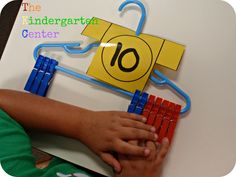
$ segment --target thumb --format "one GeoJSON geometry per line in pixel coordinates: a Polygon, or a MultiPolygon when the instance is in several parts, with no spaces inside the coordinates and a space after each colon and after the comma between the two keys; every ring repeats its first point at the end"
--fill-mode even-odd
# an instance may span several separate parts
{"type": "Polygon", "coordinates": [[[116,172],[119,173],[121,170],[121,166],[119,162],[115,157],[114,159],[114,156],[109,153],[102,153],[100,156],[103,161],[113,167],[116,172]]]}

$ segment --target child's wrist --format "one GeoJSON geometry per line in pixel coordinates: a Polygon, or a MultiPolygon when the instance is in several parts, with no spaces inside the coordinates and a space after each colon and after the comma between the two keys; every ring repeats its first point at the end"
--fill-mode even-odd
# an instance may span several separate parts
{"type": "Polygon", "coordinates": [[[61,134],[64,136],[79,140],[81,141],[84,137],[85,136],[84,133],[86,130],[85,123],[86,125],[86,118],[87,120],[89,113],[92,111],[86,110],[80,110],[73,112],[69,113],[68,117],[65,118],[66,121],[63,121],[61,125],[60,131],[60,135],[61,134]]]}
{"type": "Polygon", "coordinates": [[[86,143],[86,139],[88,139],[88,133],[90,132],[89,127],[90,121],[93,117],[94,111],[88,110],[86,110],[81,113],[80,111],[80,114],[76,116],[75,124],[72,126],[74,126],[74,130],[75,130],[77,131],[73,131],[73,135],[74,135],[76,139],[82,141],[84,143],[86,143]]]}

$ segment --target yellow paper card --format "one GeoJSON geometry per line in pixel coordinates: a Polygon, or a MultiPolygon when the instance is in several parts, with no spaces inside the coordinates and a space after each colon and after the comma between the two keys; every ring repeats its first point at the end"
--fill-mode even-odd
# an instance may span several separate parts
{"type": "MultiPolygon", "coordinates": [[[[82,34],[95,39],[101,41],[101,45],[99,47],[87,72],[87,74],[112,85],[134,93],[136,89],[143,90],[148,80],[153,68],[160,56],[163,65],[176,66],[176,64],[171,65],[167,63],[163,62],[166,58],[172,55],[168,55],[168,51],[172,52],[173,49],[178,50],[175,46],[175,42],[171,45],[165,42],[165,40],[151,35],[143,34],[136,36],[135,32],[127,28],[96,18],[99,24],[93,25],[89,25],[83,30],[82,34]]],[[[175,60],[171,60],[168,58],[169,61],[177,61],[175,60]]]]}
{"type": "Polygon", "coordinates": [[[169,41],[165,40],[165,41],[162,48],[161,52],[158,58],[157,63],[161,65],[169,68],[175,70],[177,70],[181,59],[185,50],[185,46],[169,41]]]}

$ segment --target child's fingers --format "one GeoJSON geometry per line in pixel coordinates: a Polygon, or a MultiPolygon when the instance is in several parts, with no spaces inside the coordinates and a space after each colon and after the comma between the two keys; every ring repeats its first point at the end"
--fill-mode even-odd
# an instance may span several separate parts
{"type": "Polygon", "coordinates": [[[151,150],[151,154],[148,156],[147,160],[152,160],[156,159],[157,155],[157,147],[155,143],[151,141],[147,141],[146,146],[148,148],[151,150]]]}
{"type": "Polygon", "coordinates": [[[161,145],[158,141],[154,144],[156,144],[156,147],[158,154],[161,148],[161,145]]]}
{"type": "Polygon", "coordinates": [[[158,139],[158,135],[155,133],[143,130],[142,130],[135,128],[122,128],[120,131],[121,135],[120,137],[121,139],[130,140],[145,140],[156,141],[158,139]]]}
{"type": "MultiPolygon", "coordinates": [[[[132,164],[132,160],[135,160],[140,158],[140,156],[136,156],[128,154],[123,154],[119,153],[118,158],[119,156],[119,161],[121,164],[122,165],[126,166],[130,165],[131,162],[132,164]]],[[[135,146],[139,146],[138,143],[140,143],[136,140],[132,140],[128,141],[129,144],[135,146]]]]}
{"type": "Polygon", "coordinates": [[[123,126],[127,127],[131,127],[145,130],[149,131],[156,132],[156,131],[155,127],[154,127],[150,125],[144,124],[144,123],[132,120],[130,120],[126,119],[128,120],[123,120],[122,123],[123,126]]]}
{"type": "Polygon", "coordinates": [[[118,154],[118,159],[122,167],[125,166],[127,166],[129,164],[129,160],[127,156],[122,154],[118,154]]]}
{"type": "Polygon", "coordinates": [[[151,141],[147,141],[146,143],[146,147],[147,147],[152,151],[156,151],[157,149],[156,144],[155,143],[151,141]]]}
{"type": "Polygon", "coordinates": [[[131,113],[123,112],[119,112],[119,115],[123,118],[134,120],[143,122],[144,124],[147,120],[148,119],[144,117],[144,116],[131,113]]]}
{"type": "Polygon", "coordinates": [[[127,141],[132,145],[138,146],[136,145],[138,145],[138,141],[136,140],[129,140],[131,141],[127,141]]]}
{"type": "Polygon", "coordinates": [[[114,158],[111,154],[107,153],[102,153],[100,156],[103,161],[113,167],[113,168],[118,174],[121,170],[121,166],[117,159],[114,158]]]}
{"type": "Polygon", "coordinates": [[[150,153],[150,149],[146,148],[147,147],[142,147],[135,145],[133,145],[127,142],[121,140],[117,142],[117,144],[114,149],[116,149],[114,150],[121,154],[127,155],[142,156],[148,156],[150,153]]]}
{"type": "Polygon", "coordinates": [[[168,151],[169,147],[169,140],[166,138],[165,137],[162,141],[162,142],[159,153],[158,154],[158,158],[157,158],[159,161],[164,159],[168,151]]]}

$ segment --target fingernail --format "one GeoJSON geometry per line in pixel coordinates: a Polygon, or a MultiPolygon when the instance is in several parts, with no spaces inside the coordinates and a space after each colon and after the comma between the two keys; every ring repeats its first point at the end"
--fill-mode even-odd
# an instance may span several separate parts
{"type": "Polygon", "coordinates": [[[121,170],[117,167],[114,167],[114,169],[118,174],[120,171],[121,170]]]}
{"type": "Polygon", "coordinates": [[[154,136],[156,141],[158,139],[158,135],[156,134],[154,136]]]}
{"type": "Polygon", "coordinates": [[[163,144],[169,144],[169,139],[168,138],[164,138],[162,141],[163,144]]]}
{"type": "Polygon", "coordinates": [[[160,144],[161,143],[157,142],[155,143],[157,148],[159,148],[160,144]]]}
{"type": "Polygon", "coordinates": [[[143,117],[142,120],[144,122],[148,121],[147,120],[147,118],[143,117]]]}
{"type": "Polygon", "coordinates": [[[156,128],[155,127],[151,127],[151,130],[152,132],[156,132],[156,128]]]}
{"type": "Polygon", "coordinates": [[[145,149],[144,151],[144,155],[147,156],[150,154],[150,149],[145,149]]]}

